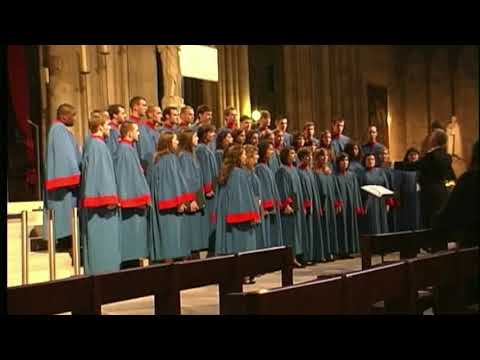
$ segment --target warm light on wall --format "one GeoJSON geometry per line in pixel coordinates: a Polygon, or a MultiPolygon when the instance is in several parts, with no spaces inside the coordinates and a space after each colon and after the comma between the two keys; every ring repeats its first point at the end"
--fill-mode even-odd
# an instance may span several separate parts
{"type": "Polygon", "coordinates": [[[257,122],[260,120],[261,116],[261,112],[259,110],[255,110],[253,111],[251,116],[254,121],[257,122]]]}

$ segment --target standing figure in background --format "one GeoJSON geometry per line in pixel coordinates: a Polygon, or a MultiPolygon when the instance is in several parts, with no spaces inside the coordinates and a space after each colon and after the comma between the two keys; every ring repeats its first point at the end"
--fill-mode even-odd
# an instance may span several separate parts
{"type": "Polygon", "coordinates": [[[380,154],[383,150],[385,146],[382,144],[378,142],[378,134],[377,127],[374,125],[370,125],[368,128],[368,135],[369,139],[367,143],[363,145],[362,146],[362,152],[365,154],[374,154],[376,157],[376,162],[377,166],[381,167],[382,166],[382,162],[380,158],[380,154]]]}
{"type": "Polygon", "coordinates": [[[345,121],[343,117],[336,117],[332,123],[332,129],[331,133],[332,137],[332,147],[335,153],[340,154],[338,153],[344,152],[346,144],[350,143],[350,137],[343,135],[345,127],[345,121]]]}
{"type": "Polygon", "coordinates": [[[283,146],[292,146],[293,144],[293,135],[287,132],[288,128],[288,120],[286,116],[282,115],[277,118],[276,123],[276,129],[282,131],[284,135],[283,140],[283,146]]]}
{"type": "Polygon", "coordinates": [[[437,129],[432,132],[430,139],[430,146],[424,157],[418,163],[420,177],[419,181],[421,189],[421,204],[423,216],[423,222],[426,227],[430,227],[432,216],[444,206],[448,198],[452,183],[456,178],[452,166],[452,158],[447,152],[447,145],[448,137],[445,131],[437,129]]]}

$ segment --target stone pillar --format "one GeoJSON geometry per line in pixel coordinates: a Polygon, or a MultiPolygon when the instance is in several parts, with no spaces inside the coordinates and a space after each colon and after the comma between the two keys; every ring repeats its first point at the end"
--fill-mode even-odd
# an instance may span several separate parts
{"type": "Polygon", "coordinates": [[[248,45],[238,45],[238,67],[239,83],[240,105],[240,111],[242,115],[246,115],[250,116],[252,111],[251,111],[250,88],[249,75],[250,73],[249,68],[248,45]]]}
{"type": "Polygon", "coordinates": [[[161,57],[163,71],[164,87],[164,95],[161,106],[165,108],[169,106],[181,107],[184,103],[184,99],[181,97],[182,91],[181,85],[182,83],[182,79],[180,71],[179,56],[178,52],[179,50],[179,45],[157,45],[157,49],[160,53],[161,57]]]}
{"type": "MultiPolygon", "coordinates": [[[[49,117],[50,121],[56,117],[56,111],[59,105],[63,103],[69,103],[75,107],[77,111],[77,120],[73,128],[70,129],[75,136],[77,141],[82,145],[84,137],[88,134],[86,132],[88,121],[88,113],[89,109],[88,98],[88,82],[82,85],[81,77],[88,79],[88,75],[80,75],[79,55],[80,47],[77,45],[50,45],[47,62],[50,75],[50,82],[48,96],[48,100],[50,112],[49,117]]],[[[86,48],[90,53],[90,46],[86,48]]]]}
{"type": "Polygon", "coordinates": [[[248,49],[247,45],[218,45],[217,48],[219,52],[219,78],[218,87],[219,119],[216,126],[223,126],[223,111],[226,107],[231,106],[235,107],[242,115],[251,115],[251,108],[249,82],[248,55],[248,49]]]}

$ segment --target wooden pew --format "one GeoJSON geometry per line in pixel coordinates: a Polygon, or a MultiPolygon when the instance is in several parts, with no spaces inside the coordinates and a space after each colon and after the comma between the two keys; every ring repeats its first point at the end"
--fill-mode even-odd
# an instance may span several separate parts
{"type": "Polygon", "coordinates": [[[347,314],[371,314],[374,310],[373,305],[381,301],[385,303],[385,312],[390,313],[402,314],[413,313],[415,308],[410,301],[409,294],[409,287],[408,268],[407,264],[403,262],[397,263],[374,268],[359,272],[344,275],[345,287],[345,309],[347,314]]]}
{"type": "Polygon", "coordinates": [[[343,281],[341,277],[336,277],[327,280],[315,281],[274,289],[243,293],[234,293],[226,295],[225,300],[225,315],[338,315],[344,313],[343,296],[343,281]]]}
{"type": "MultiPolygon", "coordinates": [[[[412,231],[394,233],[367,235],[360,235],[360,244],[362,260],[362,270],[368,269],[372,267],[372,255],[382,255],[382,263],[384,263],[383,259],[386,254],[399,251],[401,259],[415,258],[422,247],[432,247],[432,241],[434,244],[434,239],[432,240],[433,232],[429,229],[412,231]]],[[[444,247],[442,246],[434,248],[436,249],[444,247]]]]}
{"type": "Polygon", "coordinates": [[[242,292],[244,279],[247,276],[254,276],[282,270],[282,285],[291,285],[293,282],[293,257],[291,249],[286,247],[277,247],[241,253],[233,255],[229,255],[200,260],[187,261],[174,264],[177,287],[175,297],[180,301],[180,291],[195,288],[211,285],[219,284],[219,294],[220,314],[224,314],[224,300],[226,294],[234,292],[242,292]]]}
{"type": "Polygon", "coordinates": [[[418,291],[429,287],[433,287],[433,293],[434,297],[433,308],[435,314],[448,313],[452,313],[457,312],[459,308],[458,303],[458,284],[456,284],[458,277],[458,263],[457,258],[458,256],[456,252],[445,252],[414,259],[407,260],[409,272],[410,289],[409,292],[410,299],[417,304],[416,309],[416,314],[422,314],[426,307],[418,302],[418,291]]]}
{"type": "Polygon", "coordinates": [[[457,251],[458,271],[459,301],[459,312],[467,312],[467,306],[474,304],[478,304],[479,300],[479,293],[478,295],[480,278],[479,267],[479,261],[480,255],[478,246],[474,248],[461,249],[457,251]]]}
{"type": "Polygon", "coordinates": [[[95,314],[101,314],[101,306],[107,304],[139,298],[154,295],[155,313],[157,315],[161,314],[168,315],[180,313],[180,303],[176,296],[176,287],[174,269],[174,265],[155,265],[147,267],[124,270],[113,273],[98,274],[93,276],[93,284],[94,292],[95,314]]]}
{"type": "Polygon", "coordinates": [[[11,287],[7,289],[7,309],[9,315],[43,315],[58,314],[70,312],[74,315],[86,315],[95,313],[95,307],[93,293],[93,277],[89,276],[82,276],[71,278],[23,286],[11,287]]]}

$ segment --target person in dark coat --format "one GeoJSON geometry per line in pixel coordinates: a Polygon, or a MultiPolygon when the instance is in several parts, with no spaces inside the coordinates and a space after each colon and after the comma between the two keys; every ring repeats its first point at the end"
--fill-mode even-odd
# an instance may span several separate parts
{"type": "Polygon", "coordinates": [[[456,240],[463,247],[470,247],[479,246],[480,232],[479,199],[479,171],[480,167],[479,160],[479,145],[478,139],[473,148],[472,162],[469,169],[458,179],[458,183],[452,191],[444,208],[433,216],[432,223],[434,231],[456,240]]]}
{"type": "Polygon", "coordinates": [[[451,182],[457,180],[452,167],[452,157],[447,153],[446,148],[448,138],[446,132],[437,128],[432,133],[430,139],[431,141],[430,146],[425,155],[418,163],[418,167],[420,172],[420,176],[419,180],[421,191],[421,198],[422,216],[424,224],[427,228],[431,226],[431,219],[434,213],[442,208],[448,199],[448,196],[451,189],[451,182]]]}

